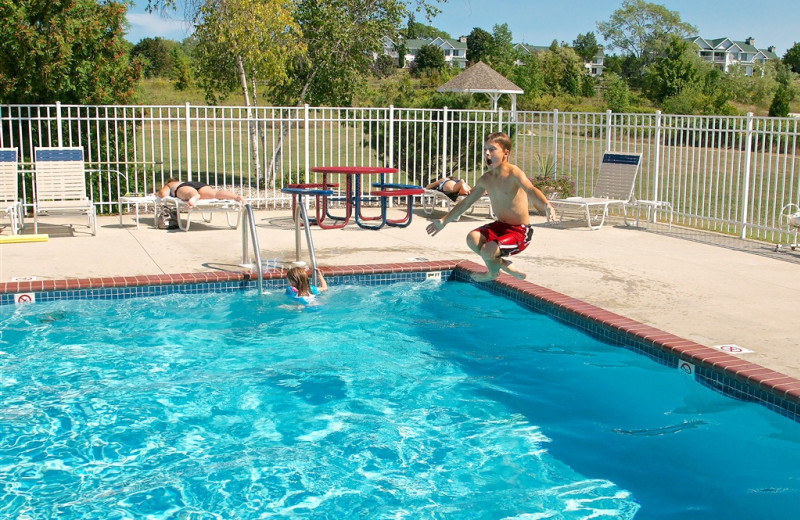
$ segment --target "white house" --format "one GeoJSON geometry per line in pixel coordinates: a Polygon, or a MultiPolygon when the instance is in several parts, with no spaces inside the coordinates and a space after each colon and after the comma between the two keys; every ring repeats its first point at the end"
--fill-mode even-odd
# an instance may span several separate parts
{"type": "Polygon", "coordinates": [[[453,67],[465,68],[467,60],[466,55],[467,49],[466,36],[462,36],[458,40],[453,39],[438,37],[431,39],[402,39],[395,41],[388,37],[383,37],[383,53],[397,60],[398,58],[398,51],[401,47],[405,47],[404,61],[403,59],[404,67],[409,67],[413,63],[420,48],[426,45],[432,45],[442,50],[445,58],[445,62],[453,67]]]}
{"type": "MultiPolygon", "coordinates": [[[[584,67],[587,73],[593,76],[599,76],[603,74],[604,66],[604,51],[602,46],[598,46],[598,51],[591,62],[584,62],[584,67]]],[[[514,49],[521,54],[531,54],[538,52],[548,51],[551,46],[538,46],[521,43],[514,44],[514,49]]]]}
{"type": "Polygon", "coordinates": [[[755,48],[754,39],[750,37],[743,41],[735,41],[728,38],[707,39],[697,36],[686,39],[697,46],[697,52],[701,59],[710,62],[726,73],[734,66],[742,66],[745,75],[752,76],[755,64],[762,64],[769,60],[776,60],[780,58],[775,54],[775,46],[770,46],[765,49],[755,48]]]}

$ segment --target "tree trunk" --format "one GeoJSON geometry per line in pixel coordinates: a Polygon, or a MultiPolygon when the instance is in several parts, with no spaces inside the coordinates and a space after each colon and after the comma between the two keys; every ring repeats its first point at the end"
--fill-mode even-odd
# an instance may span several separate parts
{"type": "Polygon", "coordinates": [[[248,91],[247,80],[243,62],[241,57],[238,55],[236,61],[241,83],[245,106],[247,107],[247,116],[251,145],[252,157],[255,164],[256,176],[256,186],[258,186],[261,177],[259,143],[257,128],[257,122],[253,116],[253,108],[248,91]]]}

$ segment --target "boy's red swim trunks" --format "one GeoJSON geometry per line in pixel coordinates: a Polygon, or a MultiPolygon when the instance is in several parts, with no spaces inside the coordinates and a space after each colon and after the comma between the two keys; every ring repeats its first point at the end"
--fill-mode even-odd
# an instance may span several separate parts
{"type": "Polygon", "coordinates": [[[494,241],[498,243],[501,256],[507,256],[516,254],[522,252],[530,243],[533,233],[533,228],[528,225],[511,225],[496,221],[476,229],[488,242],[494,241]]]}

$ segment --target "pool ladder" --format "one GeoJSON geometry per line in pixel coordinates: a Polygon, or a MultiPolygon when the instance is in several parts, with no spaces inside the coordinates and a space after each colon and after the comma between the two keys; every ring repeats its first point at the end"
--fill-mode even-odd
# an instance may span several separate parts
{"type": "MultiPolygon", "coordinates": [[[[249,251],[250,244],[252,244],[255,258],[255,267],[257,274],[257,286],[260,295],[264,293],[263,285],[264,267],[261,259],[260,246],[255,227],[255,220],[251,204],[247,203],[244,207],[244,222],[242,236],[242,267],[251,267],[249,251]]],[[[307,245],[309,252],[312,270],[312,284],[318,286],[317,265],[316,258],[307,210],[304,204],[298,203],[293,214],[295,224],[296,262],[300,262],[301,238],[300,229],[301,219],[306,232],[307,245]]]]}

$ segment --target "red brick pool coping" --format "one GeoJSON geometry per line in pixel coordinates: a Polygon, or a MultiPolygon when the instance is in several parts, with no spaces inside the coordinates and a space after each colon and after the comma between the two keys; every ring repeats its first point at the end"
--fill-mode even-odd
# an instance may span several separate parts
{"type": "MultiPolygon", "coordinates": [[[[660,330],[530,282],[517,280],[503,273],[495,282],[522,295],[540,300],[562,311],[591,320],[621,334],[637,339],[646,345],[671,354],[682,360],[722,373],[731,378],[796,404],[800,404],[800,380],[711,348],[660,330]]],[[[143,286],[248,281],[257,278],[254,272],[213,271],[175,274],[123,276],[77,279],[18,281],[0,283],[0,294],[87,289],[121,288],[143,286]]],[[[322,269],[326,276],[347,276],[460,269],[469,273],[486,271],[484,267],[471,261],[457,260],[406,263],[339,266],[328,266],[322,269]]],[[[285,277],[284,270],[267,270],[264,274],[264,279],[276,279],[285,277]]]]}

